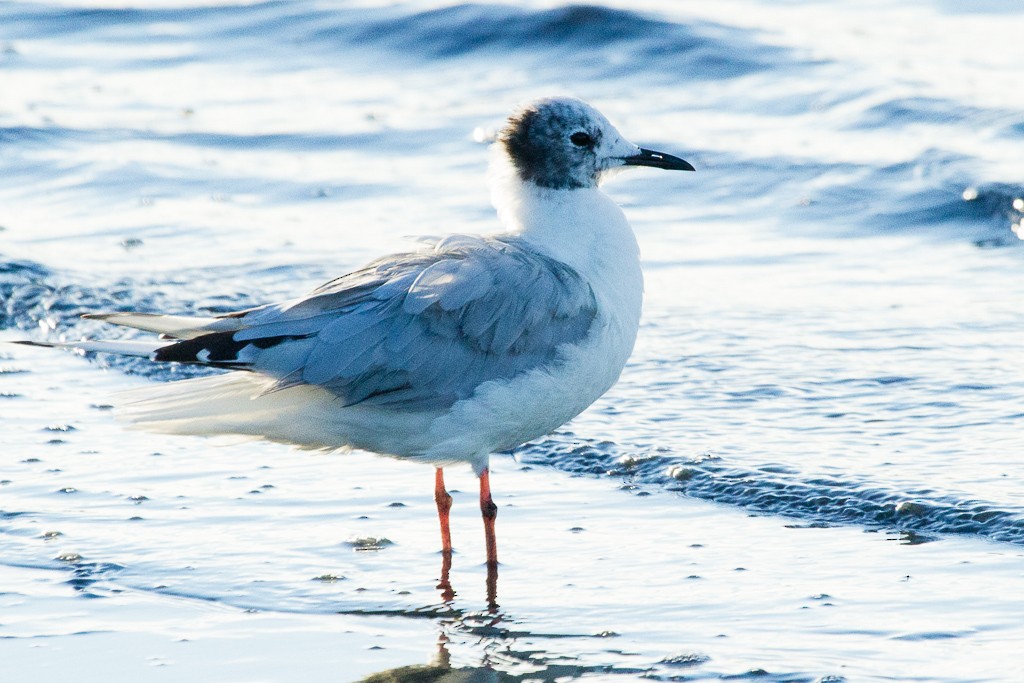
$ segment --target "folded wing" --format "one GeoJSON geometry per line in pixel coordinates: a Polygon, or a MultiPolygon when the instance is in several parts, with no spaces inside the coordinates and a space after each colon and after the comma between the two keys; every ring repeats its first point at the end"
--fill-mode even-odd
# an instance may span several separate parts
{"type": "MultiPolygon", "coordinates": [[[[147,328],[182,339],[155,350],[153,360],[193,363],[257,372],[276,379],[270,391],[300,384],[321,386],[338,396],[342,406],[359,404],[408,409],[439,410],[467,397],[483,382],[510,379],[521,373],[557,362],[562,345],[581,341],[591,329],[598,308],[590,286],[571,268],[527,249],[514,237],[452,236],[436,244],[433,250],[383,258],[321,287],[302,299],[202,320],[202,326],[190,327],[177,318],[165,326],[147,319],[147,328]]],[[[108,321],[130,323],[130,313],[108,321]]]]}

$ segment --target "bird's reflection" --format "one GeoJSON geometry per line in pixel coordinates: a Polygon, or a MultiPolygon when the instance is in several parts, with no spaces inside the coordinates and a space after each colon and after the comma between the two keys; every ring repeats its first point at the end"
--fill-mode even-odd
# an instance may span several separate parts
{"type": "Polygon", "coordinates": [[[429,664],[405,666],[379,672],[362,679],[359,683],[517,683],[527,681],[545,683],[575,679],[588,673],[614,671],[608,667],[589,667],[574,663],[565,655],[548,655],[536,649],[537,638],[565,638],[567,634],[541,634],[506,628],[502,623],[510,619],[500,611],[497,601],[497,564],[488,564],[486,582],[487,607],[486,611],[468,612],[453,604],[457,594],[450,581],[451,554],[444,553],[437,588],[446,609],[437,621],[439,631],[434,656],[429,664]],[[453,666],[451,651],[453,645],[468,646],[479,653],[476,662],[453,666]],[[515,644],[521,638],[528,638],[532,644],[528,651],[517,651],[515,644]]]}
{"type": "Polygon", "coordinates": [[[498,672],[489,666],[453,668],[450,663],[450,654],[447,647],[447,637],[442,633],[438,641],[438,651],[431,664],[406,666],[379,672],[364,678],[358,683],[495,683],[502,680],[498,672]]]}
{"type": "MultiPolygon", "coordinates": [[[[436,587],[440,592],[441,601],[447,606],[451,606],[457,594],[450,581],[450,572],[452,564],[452,553],[442,553],[442,562],[439,581],[436,587]]],[[[487,563],[486,594],[488,613],[497,614],[499,607],[497,599],[498,565],[494,563],[487,563]]]]}
{"type": "Polygon", "coordinates": [[[430,664],[399,667],[377,673],[362,679],[361,683],[490,683],[508,679],[492,668],[486,651],[479,666],[452,668],[449,648],[450,638],[449,633],[458,632],[483,636],[496,632],[502,619],[497,601],[497,563],[487,563],[486,591],[487,613],[465,613],[453,605],[457,594],[450,581],[452,558],[451,552],[443,552],[439,580],[436,586],[443,604],[450,609],[454,617],[440,620],[436,652],[430,664]]]}
{"type": "Polygon", "coordinates": [[[457,594],[450,580],[452,553],[443,553],[437,588],[444,608],[435,612],[439,631],[434,655],[429,664],[405,666],[379,672],[362,679],[359,683],[515,683],[521,681],[550,682],[575,679],[587,673],[612,671],[607,667],[593,668],[567,662],[573,658],[561,655],[549,657],[532,646],[529,651],[518,652],[514,647],[518,639],[528,637],[531,641],[545,637],[565,638],[567,634],[542,634],[510,629],[501,624],[510,619],[500,611],[497,599],[498,568],[496,563],[487,563],[486,588],[486,610],[473,612],[465,610],[455,605],[457,594]],[[476,664],[453,666],[450,648],[459,642],[481,651],[476,664]],[[510,673],[523,667],[529,672],[510,673]]]}
{"type": "MultiPolygon", "coordinates": [[[[622,671],[606,667],[588,667],[566,662],[566,656],[556,657],[561,661],[554,663],[533,648],[528,652],[517,652],[512,649],[516,636],[501,629],[501,635],[484,639],[485,650],[478,665],[462,666],[452,666],[449,648],[451,640],[449,633],[456,635],[463,631],[467,623],[457,620],[443,623],[437,642],[437,650],[430,664],[398,667],[373,674],[362,679],[359,683],[527,683],[551,683],[575,679],[587,674],[602,673],[623,673],[642,674],[641,670],[622,671]],[[517,669],[523,672],[512,673],[517,669]]],[[[468,628],[467,635],[477,633],[478,626],[468,628]]]]}
{"type": "Polygon", "coordinates": [[[456,594],[450,583],[449,577],[452,561],[451,553],[442,553],[442,564],[439,582],[436,587],[441,591],[441,599],[444,604],[449,605],[454,601],[456,594]]]}
{"type": "Polygon", "coordinates": [[[497,602],[497,587],[498,575],[497,564],[488,564],[487,570],[486,589],[489,613],[497,614],[499,606],[497,602]]]}

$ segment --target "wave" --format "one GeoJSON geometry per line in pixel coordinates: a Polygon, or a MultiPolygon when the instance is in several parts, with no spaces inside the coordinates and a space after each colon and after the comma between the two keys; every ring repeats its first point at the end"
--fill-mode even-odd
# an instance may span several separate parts
{"type": "Polygon", "coordinates": [[[1020,245],[1024,235],[1021,223],[1024,218],[1024,185],[1010,182],[976,182],[973,171],[974,159],[932,148],[913,159],[883,166],[862,166],[780,158],[749,161],[740,159],[727,162],[740,175],[756,168],[762,177],[772,172],[770,184],[763,189],[765,194],[777,192],[787,185],[805,183],[814,187],[801,204],[785,209],[787,216],[816,234],[822,234],[822,226],[828,226],[832,234],[922,233],[945,239],[968,240],[980,247],[1008,247],[1020,245]],[[822,186],[820,179],[831,176],[841,179],[834,184],[822,186]]]}
{"type": "Polygon", "coordinates": [[[963,534],[1024,546],[1024,515],[1020,511],[930,488],[901,491],[842,477],[809,476],[788,466],[766,463],[754,468],[738,465],[709,454],[690,459],[666,454],[657,449],[627,448],[615,443],[582,440],[569,433],[559,433],[540,441],[525,445],[515,451],[516,458],[525,464],[552,467],[569,473],[620,478],[629,485],[664,490],[766,514],[782,515],[811,526],[853,525],[875,530],[901,532],[909,543],[930,540],[925,534],[963,534]]]}
{"type": "MultiPolygon", "coordinates": [[[[669,71],[678,79],[730,78],[765,68],[788,55],[784,49],[755,43],[743,31],[701,23],[684,25],[656,19],[629,11],[596,6],[578,5],[535,11],[508,6],[465,4],[370,22],[354,34],[351,41],[358,45],[372,45],[424,59],[460,58],[470,54],[506,58],[510,55],[544,55],[539,61],[548,61],[553,52],[586,70],[618,74],[669,71]]],[[[324,38],[337,34],[321,33],[324,38]]]]}
{"type": "Polygon", "coordinates": [[[1020,245],[1023,234],[1020,227],[1024,214],[1021,198],[1024,194],[1024,187],[1003,183],[990,183],[975,187],[964,184],[926,189],[900,196],[893,210],[875,215],[872,222],[888,230],[949,228],[965,234],[979,247],[1007,247],[1020,245]]]}
{"type": "Polygon", "coordinates": [[[243,6],[139,9],[80,9],[14,4],[0,10],[0,17],[13,38],[42,38],[54,34],[87,34],[90,38],[124,43],[173,44],[185,51],[163,56],[123,56],[121,64],[176,65],[197,59],[227,58],[272,59],[280,67],[280,57],[303,60],[303,55],[313,53],[322,61],[326,50],[341,59],[358,59],[361,52],[386,52],[394,62],[459,59],[470,55],[503,63],[512,57],[542,68],[546,63],[563,70],[568,59],[582,77],[661,73],[678,80],[732,78],[779,64],[800,62],[788,49],[759,43],[748,31],[697,20],[685,25],[634,12],[591,5],[573,5],[543,10],[522,9],[513,5],[463,4],[425,10],[398,7],[325,10],[308,3],[266,2],[243,6]],[[158,27],[173,24],[189,27],[181,32],[164,31],[158,27]],[[157,26],[157,30],[138,31],[139,26],[157,26]]]}
{"type": "Polygon", "coordinates": [[[987,183],[975,186],[966,181],[947,180],[934,186],[914,191],[891,193],[881,209],[873,212],[867,218],[866,225],[877,227],[887,232],[922,231],[951,231],[958,236],[964,236],[980,247],[1007,247],[1021,245],[1021,221],[1024,217],[1024,205],[1020,202],[1024,194],[1024,186],[1007,183],[987,183]]]}
{"type": "Polygon", "coordinates": [[[1019,118],[1019,113],[1008,110],[990,109],[966,105],[948,99],[928,97],[896,98],[871,106],[859,115],[853,128],[887,128],[894,125],[902,126],[917,124],[948,125],[969,124],[976,127],[997,125],[1011,125],[1014,120],[1019,118]]]}
{"type": "Polygon", "coordinates": [[[244,134],[224,132],[196,131],[160,132],[144,129],[122,128],[72,128],[51,124],[42,126],[0,126],[0,144],[13,145],[26,148],[36,146],[46,148],[65,142],[100,144],[115,141],[163,142],[176,145],[204,148],[232,150],[258,150],[315,152],[362,148],[374,149],[421,150],[436,144],[440,132],[452,132],[429,128],[350,133],[306,132],[285,132],[244,134]]]}

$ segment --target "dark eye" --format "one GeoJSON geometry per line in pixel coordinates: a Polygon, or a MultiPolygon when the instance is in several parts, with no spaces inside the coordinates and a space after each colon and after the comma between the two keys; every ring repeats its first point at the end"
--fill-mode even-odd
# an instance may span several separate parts
{"type": "Polygon", "coordinates": [[[587,147],[592,146],[594,142],[592,137],[587,132],[576,132],[570,136],[570,141],[575,145],[581,147],[587,147]]]}

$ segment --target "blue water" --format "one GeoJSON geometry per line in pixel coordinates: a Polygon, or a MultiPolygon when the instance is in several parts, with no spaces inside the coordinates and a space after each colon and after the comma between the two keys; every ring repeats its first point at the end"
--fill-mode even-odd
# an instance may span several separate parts
{"type": "MultiPolygon", "coordinates": [[[[522,464],[608,479],[644,491],[703,499],[804,526],[899,532],[918,543],[963,534],[1016,548],[1024,543],[1021,430],[1024,425],[1024,373],[1017,356],[1023,334],[1024,95],[1019,76],[1024,11],[1012,0],[961,5],[937,0],[876,4],[749,1],[690,7],[664,2],[556,6],[425,3],[356,6],[295,2],[178,5],[130,9],[6,2],[0,11],[0,328],[51,339],[111,333],[79,314],[112,310],[222,312],[297,294],[385,252],[406,248],[405,236],[494,229],[484,178],[487,139],[513,105],[532,96],[564,92],[592,101],[634,141],[693,161],[692,177],[641,171],[608,184],[636,228],[645,258],[647,294],[640,340],[620,383],[594,407],[561,431],[512,454],[522,464]]],[[[90,358],[94,366],[165,381],[196,372],[108,358],[90,358]]]]}

